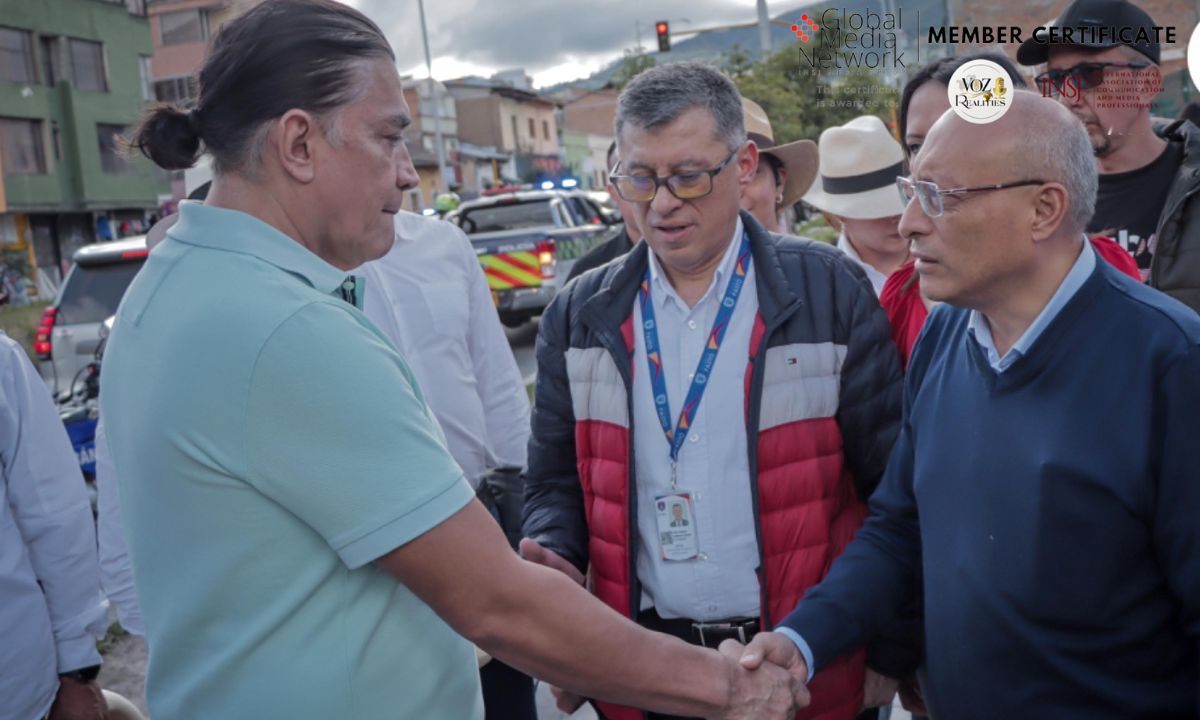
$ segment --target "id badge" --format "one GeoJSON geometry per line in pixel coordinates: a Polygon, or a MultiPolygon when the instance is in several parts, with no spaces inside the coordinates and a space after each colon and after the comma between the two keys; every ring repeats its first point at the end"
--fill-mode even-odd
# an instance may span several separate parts
{"type": "Polygon", "coordinates": [[[690,493],[684,492],[677,492],[657,497],[655,503],[656,518],[659,537],[660,551],[662,559],[668,561],[684,561],[694,559],[699,555],[698,538],[690,493]]]}

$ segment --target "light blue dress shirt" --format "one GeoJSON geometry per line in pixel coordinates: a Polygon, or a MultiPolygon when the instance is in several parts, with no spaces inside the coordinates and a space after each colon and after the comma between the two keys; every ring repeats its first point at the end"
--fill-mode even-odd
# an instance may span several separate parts
{"type": "MultiPolygon", "coordinates": [[[[648,374],[640,305],[634,302],[633,416],[638,505],[638,536],[637,572],[643,588],[642,609],[654,606],[661,617],[711,621],[760,615],[759,583],[755,570],[759,563],[745,425],[745,378],[748,350],[758,306],[753,262],[731,319],[704,395],[677,462],[678,491],[691,493],[700,557],[686,561],[666,561],[661,558],[654,499],[672,491],[670,449],[658,418],[648,374]]],[[[743,230],[739,217],[728,248],[705,295],[690,309],[674,290],[652,252],[649,259],[652,293],[672,422],[676,421],[738,257],[743,230]]]]}
{"type": "Polygon", "coordinates": [[[1085,237],[1079,256],[1052,297],[1033,322],[1002,358],[999,355],[986,317],[976,309],[971,312],[968,329],[974,339],[986,353],[990,366],[998,373],[1002,373],[1023,356],[1090,276],[1096,267],[1096,253],[1085,237]]]}
{"type": "Polygon", "coordinates": [[[0,331],[0,720],[20,720],[43,717],[51,707],[59,686],[58,674],[102,663],[95,644],[105,630],[107,604],[100,591],[94,526],[80,466],[48,390],[21,346],[0,331]]]}

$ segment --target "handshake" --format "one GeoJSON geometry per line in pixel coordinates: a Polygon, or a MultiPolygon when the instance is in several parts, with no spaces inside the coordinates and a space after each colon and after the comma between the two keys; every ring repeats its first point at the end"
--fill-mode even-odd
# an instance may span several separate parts
{"type": "Polygon", "coordinates": [[[796,712],[809,704],[810,699],[806,684],[808,677],[808,668],[801,654],[789,638],[772,632],[758,633],[746,647],[735,640],[727,640],[720,645],[719,652],[730,663],[731,681],[730,700],[725,712],[715,717],[723,718],[792,718],[796,712]]]}
{"type": "MultiPolygon", "coordinates": [[[[811,702],[807,688],[808,669],[802,656],[790,639],[773,632],[758,633],[745,647],[735,640],[725,640],[718,650],[726,662],[730,691],[724,711],[711,716],[714,720],[760,720],[789,719],[811,702]]],[[[583,703],[583,699],[572,693],[552,687],[558,709],[567,714],[575,712],[583,703]]]]}
{"type": "MultiPolygon", "coordinates": [[[[721,664],[712,664],[713,669],[722,668],[725,675],[722,687],[726,688],[726,696],[717,703],[721,706],[706,713],[691,712],[686,714],[702,714],[715,720],[791,720],[798,710],[807,706],[810,700],[807,688],[808,668],[803,657],[793,642],[785,636],[771,632],[762,632],[752,638],[747,646],[735,640],[727,640],[720,645],[721,664]]],[[[530,562],[557,570],[579,585],[586,584],[583,575],[567,561],[529,538],[520,543],[521,554],[530,562]]],[[[570,715],[582,705],[584,698],[570,692],[553,687],[558,709],[570,715]]],[[[657,700],[670,702],[673,698],[659,696],[657,700]]]]}

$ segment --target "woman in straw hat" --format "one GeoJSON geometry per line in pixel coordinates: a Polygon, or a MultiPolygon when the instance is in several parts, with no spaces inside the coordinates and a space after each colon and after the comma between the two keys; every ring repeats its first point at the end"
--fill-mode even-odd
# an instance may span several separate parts
{"type": "Polygon", "coordinates": [[[812,183],[816,175],[818,163],[816,144],[809,140],[801,140],[781,145],[776,145],[769,119],[762,107],[743,96],[742,103],[745,128],[749,139],[753,140],[759,148],[759,161],[757,173],[753,181],[742,191],[741,207],[751,213],[769,232],[787,232],[779,220],[781,212],[799,200],[812,183]]]}
{"type": "Polygon", "coordinates": [[[867,115],[855,118],[844,125],[825,129],[819,139],[820,162],[818,176],[803,200],[836,219],[841,228],[837,247],[862,266],[878,296],[888,277],[906,261],[909,253],[908,242],[899,234],[898,223],[904,206],[896,189],[896,177],[904,174],[904,152],[879,118],[867,115]]]}

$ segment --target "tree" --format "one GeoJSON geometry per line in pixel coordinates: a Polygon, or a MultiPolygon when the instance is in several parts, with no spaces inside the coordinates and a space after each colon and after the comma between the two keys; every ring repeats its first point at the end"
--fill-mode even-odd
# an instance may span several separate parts
{"type": "Polygon", "coordinates": [[[656,65],[655,57],[646,53],[644,48],[640,46],[632,48],[627,48],[624,52],[621,66],[613,76],[612,82],[618,90],[623,89],[626,84],[643,71],[656,65]]]}
{"type": "MultiPolygon", "coordinates": [[[[800,44],[796,43],[772,54],[764,60],[754,62],[745,50],[736,46],[722,57],[722,70],[734,80],[742,94],[760,104],[770,119],[776,142],[781,144],[804,138],[816,140],[824,129],[844,123],[857,116],[868,114],[877,115],[892,127],[897,91],[886,84],[876,72],[861,67],[842,74],[823,73],[815,71],[802,62],[798,49],[800,44]]],[[[804,47],[810,53],[821,48],[821,39],[819,35],[804,47]]]]}

